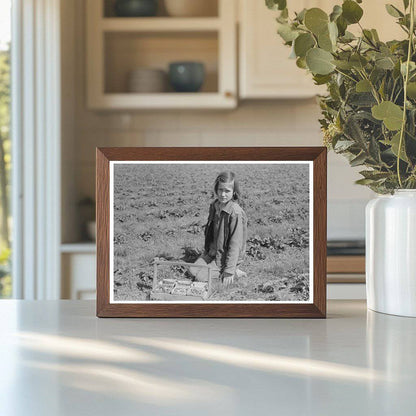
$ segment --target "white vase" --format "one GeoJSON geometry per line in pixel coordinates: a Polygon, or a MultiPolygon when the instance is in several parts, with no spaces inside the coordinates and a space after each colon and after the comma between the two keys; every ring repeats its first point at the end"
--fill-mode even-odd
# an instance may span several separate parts
{"type": "Polygon", "coordinates": [[[396,315],[416,317],[416,190],[397,190],[394,195],[380,196],[370,201],[366,208],[366,276],[367,304],[369,309],[379,312],[396,315]]]}

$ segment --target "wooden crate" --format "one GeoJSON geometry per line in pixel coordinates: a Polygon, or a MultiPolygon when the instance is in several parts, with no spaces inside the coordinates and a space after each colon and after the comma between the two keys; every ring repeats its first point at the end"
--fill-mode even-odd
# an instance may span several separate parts
{"type": "Polygon", "coordinates": [[[153,289],[150,294],[150,299],[160,301],[196,301],[207,300],[211,294],[212,286],[212,281],[211,268],[209,265],[190,263],[179,261],[175,261],[161,260],[155,257],[154,264],[153,289]],[[197,267],[209,269],[208,270],[207,290],[202,296],[179,294],[175,294],[157,291],[158,283],[158,268],[161,266],[172,266],[175,265],[189,267],[197,267]]]}

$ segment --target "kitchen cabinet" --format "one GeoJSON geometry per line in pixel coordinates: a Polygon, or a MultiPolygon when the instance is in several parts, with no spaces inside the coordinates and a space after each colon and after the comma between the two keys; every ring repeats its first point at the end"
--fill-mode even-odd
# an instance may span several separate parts
{"type": "MultiPolygon", "coordinates": [[[[282,40],[276,32],[277,26],[275,18],[279,12],[268,10],[263,1],[239,0],[239,96],[243,99],[272,99],[305,98],[312,97],[325,91],[324,87],[314,86],[311,75],[296,66],[295,60],[289,58],[291,49],[284,45],[282,40]]],[[[381,40],[387,40],[404,37],[404,33],[394,21],[393,17],[389,16],[383,4],[368,1],[361,4],[364,10],[364,14],[361,22],[364,27],[377,29],[381,40]]],[[[336,0],[291,0],[288,4],[290,15],[295,11],[300,11],[304,8],[319,7],[327,12],[331,11],[334,4],[342,3],[336,0]]],[[[361,30],[358,25],[351,25],[348,30],[357,33],[361,30]]],[[[402,9],[402,0],[395,0],[391,3],[402,9]]]]}
{"type": "Polygon", "coordinates": [[[61,288],[61,298],[65,299],[84,300],[95,299],[96,295],[96,266],[95,243],[78,243],[74,244],[61,244],[62,283],[61,288]]]}
{"type": "MultiPolygon", "coordinates": [[[[307,98],[312,97],[319,93],[320,88],[314,85],[311,75],[307,74],[305,70],[298,68],[294,60],[289,58],[290,48],[284,45],[280,37],[276,32],[277,27],[275,18],[279,12],[268,10],[263,1],[240,0],[239,7],[239,94],[242,99],[283,98],[307,98]]],[[[306,7],[321,7],[322,2],[307,0],[294,0],[289,3],[290,10],[299,11],[306,7]]]]}
{"type": "Polygon", "coordinates": [[[162,15],[155,17],[114,17],[111,1],[88,0],[86,5],[87,9],[87,104],[89,109],[120,109],[163,108],[176,109],[197,108],[201,109],[214,108],[232,108],[237,105],[236,32],[236,9],[234,0],[209,0],[218,2],[217,16],[180,18],[162,15]],[[167,71],[170,63],[177,61],[197,61],[205,64],[206,78],[201,91],[193,93],[180,93],[169,91],[157,93],[142,93],[128,92],[127,79],[131,71],[141,68],[159,69],[167,71]]]}

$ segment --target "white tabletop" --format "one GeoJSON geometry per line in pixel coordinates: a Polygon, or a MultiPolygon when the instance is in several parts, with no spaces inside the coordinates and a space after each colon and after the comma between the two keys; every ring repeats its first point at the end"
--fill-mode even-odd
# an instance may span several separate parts
{"type": "Polygon", "coordinates": [[[329,301],[329,315],[327,320],[204,319],[96,319],[94,302],[82,301],[33,302],[25,301],[0,301],[0,416],[28,415],[32,416],[101,415],[127,416],[132,415],[320,415],[377,415],[416,415],[416,319],[384,315],[368,311],[362,301],[329,301]]]}

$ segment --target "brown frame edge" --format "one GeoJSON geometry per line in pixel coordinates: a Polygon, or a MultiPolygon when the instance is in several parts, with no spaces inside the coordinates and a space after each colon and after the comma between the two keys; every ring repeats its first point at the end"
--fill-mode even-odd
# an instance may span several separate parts
{"type": "Polygon", "coordinates": [[[326,318],[326,225],[327,219],[326,188],[327,172],[326,174],[327,152],[326,147],[203,147],[193,148],[189,147],[171,148],[132,148],[96,148],[96,200],[97,236],[97,292],[96,311],[97,317],[133,317],[236,318],[326,318]],[[154,304],[150,303],[110,304],[109,299],[109,254],[110,244],[109,240],[110,212],[109,207],[110,161],[123,161],[143,160],[225,160],[247,161],[251,160],[266,161],[275,160],[313,161],[313,217],[314,233],[313,237],[314,279],[313,289],[314,293],[314,302],[309,304],[304,303],[292,304],[239,303],[230,304],[222,303],[154,304]]]}

